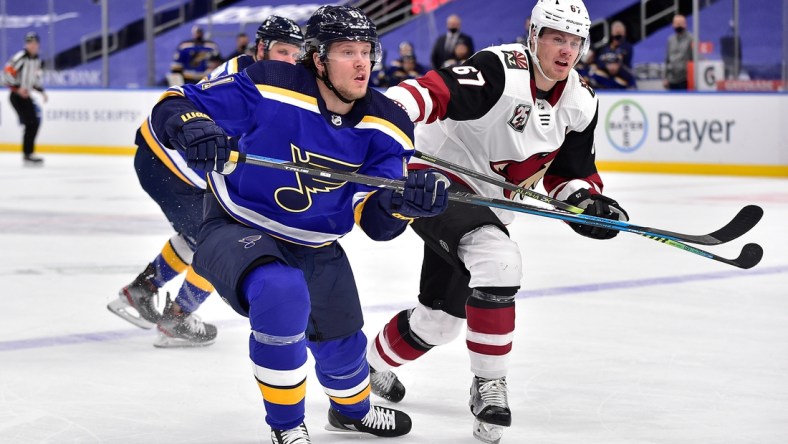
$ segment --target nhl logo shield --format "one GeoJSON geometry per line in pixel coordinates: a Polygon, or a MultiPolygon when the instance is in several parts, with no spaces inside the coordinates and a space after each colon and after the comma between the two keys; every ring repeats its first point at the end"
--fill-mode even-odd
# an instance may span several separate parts
{"type": "Polygon", "coordinates": [[[523,132],[527,124],[528,120],[530,116],[532,107],[528,104],[518,104],[515,108],[512,116],[507,122],[510,127],[514,130],[518,132],[523,132]]]}

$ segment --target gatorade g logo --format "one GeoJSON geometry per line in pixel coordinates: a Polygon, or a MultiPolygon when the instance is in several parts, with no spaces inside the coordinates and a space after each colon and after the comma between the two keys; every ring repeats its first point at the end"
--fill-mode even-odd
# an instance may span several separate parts
{"type": "Polygon", "coordinates": [[[704,74],[703,74],[706,85],[711,86],[716,85],[716,79],[715,75],[714,68],[713,66],[710,66],[705,69],[704,74]]]}

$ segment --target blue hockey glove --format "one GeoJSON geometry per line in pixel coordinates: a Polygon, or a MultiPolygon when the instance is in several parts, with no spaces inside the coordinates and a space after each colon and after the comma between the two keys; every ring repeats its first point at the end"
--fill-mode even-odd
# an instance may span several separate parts
{"type": "MultiPolygon", "coordinates": [[[[614,200],[601,194],[592,194],[586,189],[581,189],[572,194],[565,202],[584,210],[583,214],[609,219],[624,221],[628,221],[628,213],[614,200]]],[[[595,239],[610,239],[616,236],[620,232],[616,230],[574,223],[569,223],[570,227],[576,232],[584,236],[595,239]]]]}
{"type": "Polygon", "coordinates": [[[226,133],[207,116],[201,113],[187,113],[182,116],[178,115],[169,118],[165,125],[171,146],[184,152],[189,167],[211,172],[217,166],[217,171],[222,172],[225,163],[229,157],[230,147],[226,133]]]}
{"type": "Polygon", "coordinates": [[[395,216],[402,216],[407,218],[426,217],[438,216],[448,207],[448,194],[446,190],[451,183],[447,177],[434,170],[410,170],[405,180],[404,190],[398,191],[388,189],[381,191],[380,201],[382,206],[391,214],[395,216]]]}

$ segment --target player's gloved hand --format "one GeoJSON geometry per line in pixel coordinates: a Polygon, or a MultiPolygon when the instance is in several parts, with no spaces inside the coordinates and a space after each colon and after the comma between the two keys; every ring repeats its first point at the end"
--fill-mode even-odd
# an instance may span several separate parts
{"type": "MultiPolygon", "coordinates": [[[[574,206],[584,210],[583,214],[609,219],[624,221],[628,221],[628,213],[614,200],[601,194],[592,194],[586,189],[581,189],[570,195],[566,202],[574,206]]],[[[610,239],[616,236],[620,232],[616,230],[575,223],[569,223],[570,227],[576,232],[584,236],[596,239],[610,239]]]]}
{"type": "Polygon", "coordinates": [[[184,152],[189,167],[211,172],[217,166],[217,171],[222,172],[225,163],[229,156],[230,146],[226,132],[206,116],[192,117],[185,121],[180,114],[167,119],[166,128],[171,146],[184,152]]]}
{"type": "Polygon", "coordinates": [[[409,218],[438,216],[448,207],[448,194],[446,190],[450,184],[449,178],[433,170],[416,170],[409,171],[405,181],[404,191],[397,191],[388,189],[381,191],[380,201],[382,206],[391,214],[395,216],[403,216],[409,218]]]}

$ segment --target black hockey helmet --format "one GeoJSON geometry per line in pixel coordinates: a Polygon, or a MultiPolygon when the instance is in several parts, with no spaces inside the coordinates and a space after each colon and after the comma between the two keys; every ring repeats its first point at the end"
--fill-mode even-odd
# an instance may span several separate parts
{"type": "Polygon", "coordinates": [[[281,16],[271,15],[265,19],[256,31],[256,37],[257,41],[262,41],[266,42],[266,50],[270,49],[270,42],[275,41],[302,47],[304,43],[304,37],[298,24],[292,20],[281,16]]]}
{"type": "Polygon", "coordinates": [[[372,43],[371,60],[373,65],[380,60],[382,53],[375,24],[358,8],[344,5],[325,5],[315,11],[306,24],[305,41],[305,51],[308,55],[313,51],[317,52],[321,60],[325,61],[330,44],[339,41],[357,41],[368,42],[372,43]]]}

